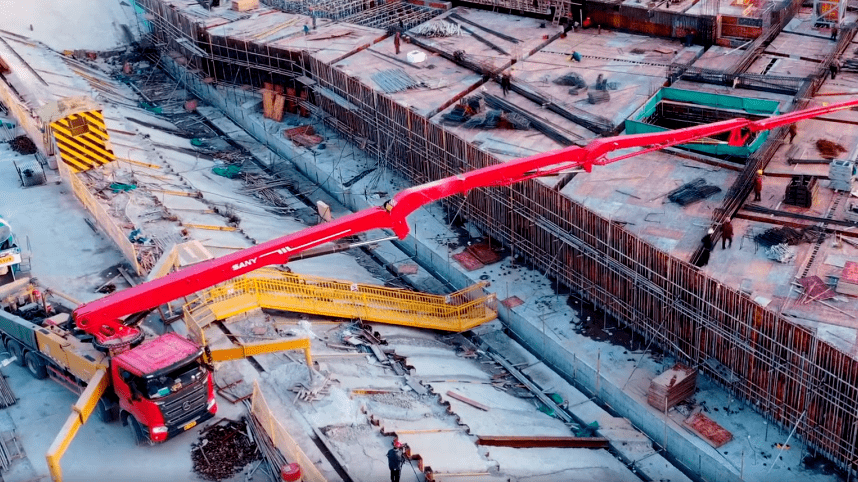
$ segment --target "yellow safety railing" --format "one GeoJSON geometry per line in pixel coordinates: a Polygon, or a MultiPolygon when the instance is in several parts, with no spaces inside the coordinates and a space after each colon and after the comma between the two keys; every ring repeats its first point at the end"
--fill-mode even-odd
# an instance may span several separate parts
{"type": "Polygon", "coordinates": [[[304,452],[281,424],[275,418],[261,392],[258,382],[254,381],[254,386],[251,401],[251,414],[258,421],[273,444],[280,452],[288,462],[300,464],[303,482],[328,482],[313,462],[304,452]]]}
{"type": "Polygon", "coordinates": [[[237,346],[222,348],[214,348],[210,350],[211,362],[216,362],[240,359],[264,354],[290,350],[300,349],[304,351],[307,365],[310,369],[313,365],[311,351],[311,344],[309,338],[299,338],[295,339],[283,339],[242,344],[237,346]]]}
{"type": "Polygon", "coordinates": [[[60,461],[68,447],[79,430],[92,414],[99,400],[108,387],[109,379],[105,369],[100,369],[95,374],[77,401],[72,407],[73,412],[69,417],[49,448],[46,457],[51,476],[53,482],[62,482],[62,475],[60,461]]]}
{"type": "Polygon", "coordinates": [[[137,260],[137,254],[136,249],[132,243],[128,240],[128,236],[116,223],[102,206],[89,191],[85,184],[73,173],[72,173],[64,163],[60,162],[58,166],[61,177],[71,185],[73,193],[84,206],[95,218],[98,224],[118,247],[133,268],[136,274],[140,275],[144,274],[142,268],[137,260]]]}
{"type": "MultiPolygon", "coordinates": [[[[311,350],[311,344],[309,338],[297,338],[295,339],[282,339],[250,343],[243,343],[235,346],[223,348],[211,348],[208,353],[209,362],[219,362],[245,358],[258,355],[283,351],[300,349],[304,351],[307,366],[311,369],[313,365],[311,350]]],[[[209,317],[205,315],[208,310],[192,310],[188,308],[190,304],[186,304],[183,309],[185,323],[188,330],[189,337],[201,346],[207,346],[204,328],[208,321],[209,317]],[[200,313],[204,315],[201,320],[200,313]]]]}
{"type": "Polygon", "coordinates": [[[263,308],[369,321],[454,332],[466,331],[496,318],[495,296],[484,292],[485,284],[481,283],[445,296],[428,294],[379,286],[287,273],[272,269],[261,269],[242,277],[236,278],[200,293],[196,307],[185,309],[187,315],[196,316],[198,310],[210,310],[216,319],[223,319],[258,308],[263,308]]]}

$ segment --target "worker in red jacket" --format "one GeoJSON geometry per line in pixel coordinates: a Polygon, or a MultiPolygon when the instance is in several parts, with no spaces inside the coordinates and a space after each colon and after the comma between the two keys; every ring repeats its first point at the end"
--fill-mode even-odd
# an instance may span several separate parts
{"type": "Polygon", "coordinates": [[[726,246],[729,240],[730,247],[732,247],[732,240],[734,232],[732,224],[730,219],[726,219],[723,223],[721,227],[721,231],[722,249],[726,249],[726,246]]]}
{"type": "Polygon", "coordinates": [[[763,170],[758,170],[754,182],[754,192],[755,196],[754,201],[761,201],[761,195],[763,184],[763,170]]]}

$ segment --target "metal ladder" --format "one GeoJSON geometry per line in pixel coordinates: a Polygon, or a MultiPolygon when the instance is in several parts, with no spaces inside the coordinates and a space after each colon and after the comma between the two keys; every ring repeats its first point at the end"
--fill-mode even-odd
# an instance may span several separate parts
{"type": "Polygon", "coordinates": [[[559,26],[560,19],[566,14],[566,2],[556,2],[554,5],[555,9],[554,10],[554,16],[552,21],[552,25],[556,27],[559,26]]]}

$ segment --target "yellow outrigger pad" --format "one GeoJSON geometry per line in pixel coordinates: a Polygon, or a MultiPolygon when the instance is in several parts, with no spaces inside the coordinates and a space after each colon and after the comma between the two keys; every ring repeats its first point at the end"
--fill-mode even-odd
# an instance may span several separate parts
{"type": "Polygon", "coordinates": [[[100,107],[91,100],[83,98],[68,98],[49,105],[43,108],[43,114],[50,120],[49,125],[61,160],[74,173],[85,171],[108,163],[116,159],[109,143],[109,136],[100,107]]]}

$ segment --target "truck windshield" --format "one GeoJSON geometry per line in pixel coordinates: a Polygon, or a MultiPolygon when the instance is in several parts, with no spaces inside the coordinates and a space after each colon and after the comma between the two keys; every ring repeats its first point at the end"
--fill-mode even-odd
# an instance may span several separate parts
{"type": "Polygon", "coordinates": [[[135,381],[136,388],[148,399],[158,399],[181,390],[182,388],[193,384],[202,378],[205,374],[204,368],[194,361],[178,367],[173,370],[155,377],[143,379],[138,377],[135,381]]]}

